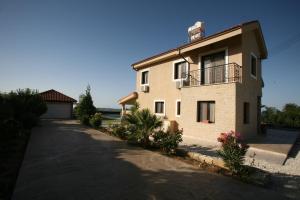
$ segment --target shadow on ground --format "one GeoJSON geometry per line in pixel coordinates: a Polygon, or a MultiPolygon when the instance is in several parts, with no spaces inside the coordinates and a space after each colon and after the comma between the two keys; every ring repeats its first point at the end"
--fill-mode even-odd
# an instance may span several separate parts
{"type": "Polygon", "coordinates": [[[299,193],[296,194],[292,187],[282,191],[275,187],[271,189],[266,189],[243,183],[230,178],[200,170],[195,167],[184,162],[133,146],[128,146],[125,142],[77,124],[73,121],[43,121],[43,126],[37,128],[33,131],[12,199],[173,199],[269,199],[284,199],[288,197],[295,199],[299,193]]]}

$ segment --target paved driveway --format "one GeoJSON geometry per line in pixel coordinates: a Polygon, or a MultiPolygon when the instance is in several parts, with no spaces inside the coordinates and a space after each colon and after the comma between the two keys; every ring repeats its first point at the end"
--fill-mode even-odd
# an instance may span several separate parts
{"type": "Polygon", "coordinates": [[[129,146],[124,142],[94,130],[82,126],[73,121],[43,121],[42,126],[34,128],[20,172],[14,193],[13,199],[64,199],[77,199],[81,200],[92,199],[181,199],[282,199],[281,195],[265,189],[243,183],[221,175],[205,172],[178,160],[166,157],[162,155],[136,147],[129,146]]]}

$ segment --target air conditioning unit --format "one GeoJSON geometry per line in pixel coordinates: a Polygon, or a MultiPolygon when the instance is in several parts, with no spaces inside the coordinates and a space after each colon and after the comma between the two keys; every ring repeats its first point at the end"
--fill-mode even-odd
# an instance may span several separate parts
{"type": "Polygon", "coordinates": [[[183,81],[176,81],[176,87],[177,89],[181,89],[183,86],[183,81]]]}
{"type": "Polygon", "coordinates": [[[149,86],[147,85],[142,85],[141,87],[141,91],[144,92],[149,92],[149,86]]]}

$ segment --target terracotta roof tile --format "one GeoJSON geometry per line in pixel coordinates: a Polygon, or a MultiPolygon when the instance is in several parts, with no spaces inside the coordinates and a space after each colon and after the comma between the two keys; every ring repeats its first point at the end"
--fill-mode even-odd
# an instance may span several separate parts
{"type": "Polygon", "coordinates": [[[52,89],[41,93],[40,94],[40,95],[44,101],[53,102],[71,102],[73,103],[78,102],[76,100],[59,92],[55,90],[52,89]]]}

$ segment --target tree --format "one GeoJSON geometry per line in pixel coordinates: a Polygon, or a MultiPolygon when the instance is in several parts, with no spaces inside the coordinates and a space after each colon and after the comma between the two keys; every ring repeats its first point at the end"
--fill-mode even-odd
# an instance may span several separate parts
{"type": "Polygon", "coordinates": [[[262,113],[262,121],[269,124],[282,126],[284,127],[299,128],[300,126],[300,106],[299,106],[296,104],[292,103],[288,103],[283,107],[282,111],[279,110],[273,107],[265,107],[265,109],[262,113]]]}
{"type": "Polygon", "coordinates": [[[265,110],[263,111],[262,112],[262,121],[265,123],[272,124],[276,124],[278,121],[278,115],[280,111],[274,107],[269,107],[265,106],[265,110]]]}
{"type": "Polygon", "coordinates": [[[96,112],[96,108],[93,104],[93,102],[92,97],[90,92],[91,90],[90,86],[88,85],[86,90],[85,93],[85,94],[80,95],[79,102],[75,110],[76,114],[76,115],[80,120],[83,124],[88,124],[90,116],[94,115],[96,112]]]}
{"type": "Polygon", "coordinates": [[[284,106],[282,114],[282,118],[284,125],[286,125],[290,127],[299,127],[300,125],[300,107],[298,105],[291,103],[289,103],[284,106]]]}

